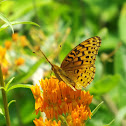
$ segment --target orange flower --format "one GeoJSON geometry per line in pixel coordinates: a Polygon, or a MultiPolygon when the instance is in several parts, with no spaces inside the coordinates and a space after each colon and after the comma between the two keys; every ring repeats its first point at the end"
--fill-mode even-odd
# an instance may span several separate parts
{"type": "Polygon", "coordinates": [[[91,113],[88,109],[90,108],[82,105],[79,107],[77,104],[77,108],[73,110],[71,114],[73,125],[74,126],[80,126],[85,123],[84,122],[86,119],[87,121],[88,115],[91,113]]]}
{"type": "Polygon", "coordinates": [[[5,57],[6,52],[6,48],[3,48],[1,45],[0,47],[0,64],[2,68],[3,75],[4,79],[5,79],[8,74],[8,64],[9,64],[5,57]]]}
{"type": "MultiPolygon", "coordinates": [[[[74,91],[68,86],[63,82],[58,80],[59,79],[50,78],[52,79],[48,79],[42,80],[41,79],[40,84],[43,90],[42,96],[39,102],[41,102],[41,105],[39,109],[41,112],[45,112],[48,120],[49,119],[58,118],[58,116],[63,114],[70,113],[75,109],[76,109],[78,105],[78,107],[83,106],[85,111],[86,111],[87,115],[85,118],[87,117],[91,117],[91,113],[90,111],[89,104],[91,103],[93,96],[90,95],[89,92],[79,90],[75,91],[74,91]]],[[[35,107],[36,108],[36,113],[38,113],[38,109],[39,108],[35,107]]],[[[32,91],[32,92],[34,95],[35,98],[36,93],[32,91]]],[[[34,88],[36,88],[35,85],[34,88]]]]}
{"type": "Polygon", "coordinates": [[[2,66],[1,70],[2,68],[3,78],[5,80],[8,74],[8,67],[4,67],[4,66],[0,64],[2,66]]]}
{"type": "Polygon", "coordinates": [[[9,40],[5,41],[5,47],[6,49],[10,49],[12,43],[10,42],[12,41],[7,41],[9,40]]]}
{"type": "Polygon", "coordinates": [[[46,118],[44,122],[42,117],[41,117],[38,119],[33,120],[34,124],[36,125],[34,126],[61,126],[61,122],[59,120],[58,123],[54,120],[55,121],[47,120],[46,118]]]}
{"type": "Polygon", "coordinates": [[[16,42],[18,39],[18,33],[14,33],[13,35],[12,33],[12,40],[16,42]]]}
{"type": "Polygon", "coordinates": [[[32,86],[31,89],[32,93],[34,94],[35,102],[35,109],[37,114],[38,114],[40,107],[41,109],[43,99],[42,98],[40,91],[40,87],[36,84],[36,86],[32,86]]]}
{"type": "Polygon", "coordinates": [[[8,67],[2,67],[2,72],[4,76],[5,74],[5,77],[8,73],[8,67]]]}
{"type": "Polygon", "coordinates": [[[16,59],[15,62],[16,65],[19,66],[23,64],[24,64],[24,59],[20,57],[21,58],[16,59]]]}
{"type": "Polygon", "coordinates": [[[1,46],[0,47],[0,59],[1,61],[4,57],[5,59],[6,49],[1,46]]]}
{"type": "Polygon", "coordinates": [[[21,46],[25,47],[26,46],[28,45],[28,41],[26,37],[26,35],[25,37],[24,35],[20,37],[21,46]]]}

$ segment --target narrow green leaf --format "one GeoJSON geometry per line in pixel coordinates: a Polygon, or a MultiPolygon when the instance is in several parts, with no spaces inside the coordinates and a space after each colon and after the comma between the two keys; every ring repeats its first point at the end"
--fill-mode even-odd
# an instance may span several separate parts
{"type": "MultiPolygon", "coordinates": [[[[0,14],[0,18],[5,22],[6,22],[7,25],[11,27],[12,33],[14,33],[14,30],[12,25],[8,19],[1,13],[0,14]]],[[[1,29],[1,28],[0,27],[0,29],[1,29]]]]}
{"type": "Polygon", "coordinates": [[[4,116],[5,117],[4,113],[1,107],[0,110],[0,114],[4,116]]]}
{"type": "Polygon", "coordinates": [[[17,101],[15,100],[11,100],[8,104],[8,109],[11,104],[12,103],[17,101]]]}
{"type": "Polygon", "coordinates": [[[115,120],[114,118],[110,123],[103,125],[106,126],[110,126],[115,120]]]}
{"type": "MultiPolygon", "coordinates": [[[[99,109],[104,102],[103,100],[102,102],[98,104],[96,108],[92,111],[92,113],[91,117],[95,115],[95,114],[99,109]]],[[[90,118],[88,118],[85,123],[87,123],[89,119],[90,118]]]]}
{"type": "Polygon", "coordinates": [[[12,77],[6,85],[5,88],[5,90],[7,90],[10,84],[13,80],[15,77],[12,77]]]}
{"type": "MultiPolygon", "coordinates": [[[[14,21],[9,23],[11,23],[11,25],[22,24],[29,24],[34,25],[40,27],[37,23],[32,22],[28,21],[14,21]]],[[[1,26],[0,31],[4,30],[5,29],[10,25],[7,24],[5,24],[1,26]]]]}
{"type": "Polygon", "coordinates": [[[13,89],[18,88],[30,88],[32,86],[29,84],[18,84],[14,85],[9,88],[8,88],[7,92],[13,89]]]}
{"type": "Polygon", "coordinates": [[[98,104],[96,108],[92,111],[92,116],[94,116],[94,115],[98,110],[104,102],[103,100],[102,102],[98,104]]]}

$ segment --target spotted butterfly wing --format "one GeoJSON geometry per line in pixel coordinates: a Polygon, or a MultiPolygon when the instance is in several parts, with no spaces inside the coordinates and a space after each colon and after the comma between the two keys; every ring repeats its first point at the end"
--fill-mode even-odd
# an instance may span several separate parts
{"type": "Polygon", "coordinates": [[[75,85],[70,84],[73,86],[77,89],[81,89],[82,87],[86,87],[87,85],[91,83],[94,78],[95,72],[95,65],[96,56],[98,53],[99,48],[101,45],[101,41],[100,37],[97,36],[90,38],[84,41],[77,46],[73,49],[68,54],[64,59],[62,63],[60,68],[64,71],[67,77],[73,81],[75,85]]]}

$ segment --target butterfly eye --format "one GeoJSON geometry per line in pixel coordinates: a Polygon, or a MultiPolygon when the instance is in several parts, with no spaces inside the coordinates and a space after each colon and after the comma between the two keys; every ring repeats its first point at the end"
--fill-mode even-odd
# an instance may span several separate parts
{"type": "Polygon", "coordinates": [[[59,69],[58,68],[59,72],[63,72],[61,71],[63,70],[59,69]]]}
{"type": "Polygon", "coordinates": [[[51,71],[54,71],[54,67],[50,68],[53,70],[51,71]]]}

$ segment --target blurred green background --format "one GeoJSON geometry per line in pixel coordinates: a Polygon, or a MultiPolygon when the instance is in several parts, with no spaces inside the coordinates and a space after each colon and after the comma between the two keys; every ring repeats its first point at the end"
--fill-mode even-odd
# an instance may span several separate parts
{"type": "MultiPolygon", "coordinates": [[[[96,73],[94,81],[90,84],[87,88],[94,97],[91,107],[90,105],[92,111],[101,101],[105,102],[95,115],[88,121],[87,126],[102,126],[109,123],[114,119],[116,120],[110,125],[115,126],[126,126],[126,4],[125,0],[16,0],[9,0],[0,3],[0,12],[6,16],[9,21],[32,21],[40,25],[40,27],[35,26],[28,24],[13,25],[15,32],[18,33],[18,36],[25,36],[25,41],[27,41],[32,48],[36,48],[40,47],[44,52],[51,62],[60,65],[62,61],[70,50],[84,40],[97,35],[101,37],[102,41],[96,61],[96,73]]],[[[32,84],[41,78],[49,77],[51,72],[51,68],[44,58],[40,58],[32,53],[28,46],[23,46],[15,43],[12,37],[12,32],[10,28],[0,31],[0,44],[3,48],[6,41],[12,41],[12,46],[10,50],[7,50],[6,59],[9,61],[8,74],[4,82],[7,82],[10,78],[14,76],[15,78],[12,85],[20,83],[32,84]],[[14,63],[14,59],[21,57],[25,60],[23,65],[16,67],[14,63]]],[[[9,108],[11,121],[12,126],[30,126],[34,125],[33,120],[37,117],[34,112],[34,99],[32,93],[29,89],[19,88],[8,92],[8,101],[15,99],[17,103],[12,103],[9,108]]],[[[6,126],[4,117],[0,113],[0,126],[6,126]]],[[[3,106],[2,96],[0,92],[0,108],[4,107],[3,106]]],[[[2,26],[5,22],[0,19],[0,26],[2,26]]],[[[20,44],[20,41],[16,42],[20,44]]]]}

